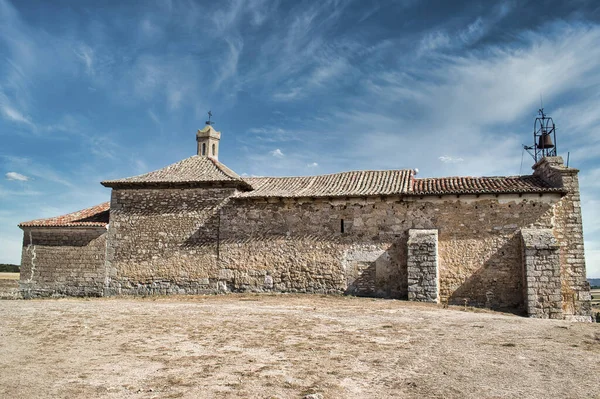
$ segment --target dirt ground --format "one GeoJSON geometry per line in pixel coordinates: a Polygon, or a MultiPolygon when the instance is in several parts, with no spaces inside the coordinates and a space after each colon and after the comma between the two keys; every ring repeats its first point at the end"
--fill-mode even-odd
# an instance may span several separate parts
{"type": "Polygon", "coordinates": [[[0,301],[0,398],[299,398],[316,392],[327,398],[579,398],[600,397],[600,324],[571,323],[563,321],[538,320],[484,311],[465,311],[460,308],[444,309],[434,306],[392,300],[310,295],[247,295],[182,297],[36,300],[0,301]]]}

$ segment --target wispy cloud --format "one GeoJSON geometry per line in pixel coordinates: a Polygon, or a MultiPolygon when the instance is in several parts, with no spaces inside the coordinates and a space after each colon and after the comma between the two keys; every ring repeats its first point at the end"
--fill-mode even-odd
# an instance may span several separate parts
{"type": "Polygon", "coordinates": [[[9,172],[5,174],[5,178],[8,180],[21,181],[28,181],[29,179],[30,178],[26,176],[16,172],[9,172]]]}
{"type": "Polygon", "coordinates": [[[161,122],[160,119],[154,111],[150,110],[148,110],[147,113],[150,118],[156,125],[161,126],[161,122]]]}
{"type": "Polygon", "coordinates": [[[440,31],[434,31],[428,33],[421,39],[417,53],[420,55],[426,53],[449,47],[451,45],[451,41],[449,36],[446,32],[440,31]]]}
{"type": "Polygon", "coordinates": [[[94,53],[92,49],[88,46],[82,44],[73,50],[75,54],[81,61],[84,65],[86,69],[86,73],[90,75],[94,74],[94,53]]]}
{"type": "Polygon", "coordinates": [[[20,190],[16,189],[7,189],[1,186],[0,187],[0,198],[21,197],[36,197],[44,194],[40,191],[34,190],[26,188],[20,190]]]}
{"type": "Polygon", "coordinates": [[[466,44],[470,44],[480,39],[485,33],[485,28],[483,20],[480,16],[475,21],[471,23],[462,31],[459,34],[460,39],[466,44]]]}
{"type": "Polygon", "coordinates": [[[228,51],[226,57],[223,62],[220,62],[221,66],[220,72],[215,81],[214,86],[215,88],[219,88],[222,83],[229,78],[236,76],[238,64],[243,46],[243,40],[239,37],[230,37],[225,40],[227,45],[228,51]]]}
{"type": "Polygon", "coordinates": [[[285,156],[283,152],[279,149],[276,149],[270,152],[270,154],[274,157],[279,158],[283,158],[285,156]]]}
{"type": "Polygon", "coordinates": [[[11,156],[2,156],[6,165],[10,168],[23,170],[28,175],[33,176],[46,181],[59,184],[69,188],[75,188],[75,185],[66,177],[62,173],[47,165],[41,164],[28,158],[11,156]]]}
{"type": "Polygon", "coordinates": [[[35,124],[31,120],[31,119],[27,117],[17,110],[9,105],[4,103],[0,103],[0,109],[4,118],[13,122],[25,125],[31,128],[35,129],[35,124]]]}

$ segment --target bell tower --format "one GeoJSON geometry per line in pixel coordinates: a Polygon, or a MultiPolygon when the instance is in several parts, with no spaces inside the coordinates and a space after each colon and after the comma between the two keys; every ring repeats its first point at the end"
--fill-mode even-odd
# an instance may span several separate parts
{"type": "Polygon", "coordinates": [[[533,146],[524,146],[524,149],[528,151],[536,163],[546,157],[553,157],[557,156],[556,141],[556,129],[552,118],[545,114],[543,107],[538,110],[539,116],[535,120],[534,124],[533,139],[533,146]]]}
{"type": "Polygon", "coordinates": [[[208,112],[209,118],[206,122],[206,126],[202,129],[197,131],[196,137],[197,145],[197,155],[208,157],[218,160],[219,144],[221,133],[215,130],[212,126],[213,122],[211,120],[212,115],[211,111],[208,112]]]}

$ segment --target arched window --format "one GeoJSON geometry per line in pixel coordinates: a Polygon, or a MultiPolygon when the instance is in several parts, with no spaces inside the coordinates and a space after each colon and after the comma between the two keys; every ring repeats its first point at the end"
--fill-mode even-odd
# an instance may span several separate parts
{"type": "Polygon", "coordinates": [[[206,143],[202,143],[202,155],[205,156],[206,154],[206,143]]]}
{"type": "Polygon", "coordinates": [[[212,144],[212,156],[215,156],[216,147],[215,144],[212,144]]]}

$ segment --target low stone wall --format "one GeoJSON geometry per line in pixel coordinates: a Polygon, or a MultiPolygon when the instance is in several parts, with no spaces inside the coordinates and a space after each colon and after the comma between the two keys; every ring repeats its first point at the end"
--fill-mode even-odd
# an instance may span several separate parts
{"type": "Polygon", "coordinates": [[[102,228],[25,228],[24,233],[20,282],[22,295],[26,298],[42,296],[102,296],[105,279],[105,263],[106,229],[102,228]]]}

